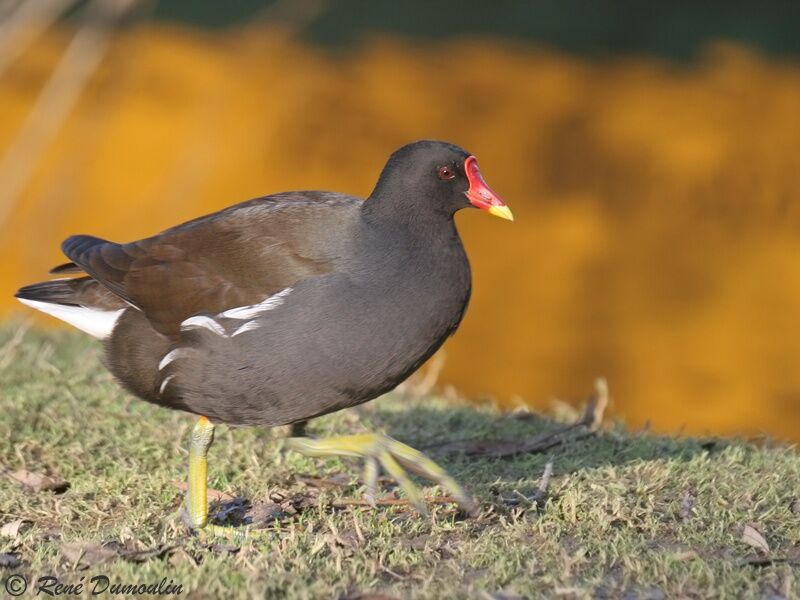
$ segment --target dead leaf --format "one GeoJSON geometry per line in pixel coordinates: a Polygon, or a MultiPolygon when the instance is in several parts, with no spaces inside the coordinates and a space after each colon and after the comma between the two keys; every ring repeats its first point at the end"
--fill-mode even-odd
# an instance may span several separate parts
{"type": "Polygon", "coordinates": [[[119,557],[118,545],[114,543],[100,545],[92,543],[70,543],[61,545],[61,552],[65,559],[76,568],[90,568],[110,562],[119,557]]]}
{"type": "Polygon", "coordinates": [[[690,490],[686,490],[682,498],[681,503],[679,514],[683,521],[687,521],[691,518],[695,501],[695,497],[690,490]]]}
{"type": "Polygon", "coordinates": [[[420,534],[412,538],[406,538],[402,540],[406,543],[407,547],[417,551],[423,551],[428,545],[431,539],[431,534],[420,534]]]}
{"type": "Polygon", "coordinates": [[[212,521],[216,524],[233,527],[250,526],[261,528],[273,525],[276,520],[285,521],[298,513],[301,508],[302,500],[299,496],[295,495],[284,499],[280,504],[269,500],[252,502],[245,498],[236,498],[230,501],[219,504],[211,516],[212,521]]]}
{"type": "Polygon", "coordinates": [[[168,556],[175,550],[176,546],[166,546],[142,550],[130,549],[115,540],[101,544],[91,543],[92,542],[62,544],[60,550],[65,559],[72,564],[74,568],[86,569],[112,562],[119,559],[135,563],[141,563],[156,558],[163,558],[168,556]]]}
{"type": "Polygon", "coordinates": [[[30,522],[23,519],[18,519],[3,525],[0,529],[0,536],[14,538],[18,537],[22,532],[26,525],[30,525],[30,522]]]}
{"type": "Polygon", "coordinates": [[[13,553],[0,553],[0,568],[15,569],[21,565],[21,561],[18,555],[13,553]]]}
{"type": "Polygon", "coordinates": [[[367,592],[356,592],[340,597],[340,600],[400,600],[394,596],[389,596],[384,594],[367,592]]]}
{"type": "Polygon", "coordinates": [[[59,477],[42,474],[21,469],[13,472],[7,473],[8,477],[32,491],[36,492],[45,491],[52,491],[56,493],[63,493],[68,489],[70,484],[59,477]]]}
{"type": "Polygon", "coordinates": [[[748,524],[744,526],[741,542],[742,541],[750,546],[767,554],[770,550],[769,546],[763,534],[756,529],[751,525],[748,524]]]}
{"type": "Polygon", "coordinates": [[[42,541],[50,541],[59,540],[62,534],[61,529],[57,527],[48,527],[38,532],[39,534],[39,539],[42,541]]]}
{"type": "Polygon", "coordinates": [[[481,591],[481,600],[525,600],[524,597],[508,593],[503,591],[499,591],[491,593],[486,591],[481,591]]]}
{"type": "Polygon", "coordinates": [[[281,489],[275,489],[269,492],[269,499],[274,502],[279,503],[283,502],[291,496],[291,492],[287,490],[281,489]]]}
{"type": "Polygon", "coordinates": [[[348,529],[331,535],[329,544],[331,542],[337,546],[352,551],[347,555],[352,555],[352,552],[356,550],[360,547],[360,543],[358,536],[354,530],[348,529]]]}
{"type": "Polygon", "coordinates": [[[215,523],[219,524],[240,525],[245,523],[245,516],[250,507],[250,502],[246,498],[240,497],[222,503],[217,507],[216,511],[211,517],[215,523]]]}
{"type": "Polygon", "coordinates": [[[269,524],[285,516],[283,511],[281,505],[271,502],[256,502],[248,512],[248,516],[253,524],[269,524]]]}
{"type": "Polygon", "coordinates": [[[351,478],[347,473],[340,472],[324,478],[308,475],[303,475],[295,474],[294,478],[297,482],[302,483],[307,486],[319,489],[332,489],[345,486],[349,486],[352,482],[351,478]]]}
{"type": "MultiPolygon", "coordinates": [[[[208,488],[207,491],[207,498],[212,501],[225,502],[234,501],[234,497],[224,492],[208,488]]],[[[186,482],[172,481],[172,485],[182,492],[186,492],[188,489],[188,485],[186,482]]]]}
{"type": "Polygon", "coordinates": [[[791,504],[790,507],[791,512],[795,515],[796,515],[800,516],[800,499],[794,499],[791,504]]]}
{"type": "Polygon", "coordinates": [[[677,552],[673,556],[674,560],[681,562],[686,562],[696,560],[700,558],[697,552],[689,549],[677,552]]]}
{"type": "Polygon", "coordinates": [[[170,555],[169,562],[170,566],[174,567],[178,567],[185,564],[192,565],[196,565],[198,564],[196,559],[182,548],[177,548],[175,552],[170,555]]]}

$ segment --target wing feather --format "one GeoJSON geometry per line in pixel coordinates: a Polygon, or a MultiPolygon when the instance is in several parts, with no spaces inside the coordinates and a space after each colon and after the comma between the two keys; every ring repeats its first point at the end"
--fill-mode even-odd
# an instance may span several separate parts
{"type": "Polygon", "coordinates": [[[270,202],[270,197],[241,204],[221,212],[189,222],[152,237],[122,245],[89,235],[72,236],[63,243],[62,250],[77,268],[84,271],[127,302],[141,310],[156,330],[166,335],[176,335],[182,322],[195,315],[216,314],[238,307],[256,304],[304,279],[333,271],[343,236],[341,232],[353,215],[354,200],[349,197],[309,199],[306,192],[306,201],[270,202]]]}

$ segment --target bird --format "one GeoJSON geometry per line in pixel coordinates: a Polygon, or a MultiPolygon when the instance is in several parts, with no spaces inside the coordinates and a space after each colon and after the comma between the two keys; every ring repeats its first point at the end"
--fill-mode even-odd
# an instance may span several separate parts
{"type": "MultiPolygon", "coordinates": [[[[188,482],[184,515],[191,531],[213,531],[207,508],[207,457],[217,423],[269,427],[294,425],[299,433],[307,420],[369,401],[394,389],[433,355],[461,323],[471,294],[471,268],[453,218],[458,210],[470,207],[513,221],[511,210],[485,182],[475,156],[448,142],[424,140],[405,145],[391,154],[367,199],[329,191],[298,191],[278,193],[242,202],[136,241],[117,243],[89,235],[72,235],[60,247],[69,261],[49,271],[61,277],[19,288],[15,295],[22,303],[64,321],[102,341],[106,367],[126,390],[149,403],[198,415],[190,438],[188,482]]],[[[339,455],[363,459],[367,499],[373,504],[379,468],[395,479],[413,506],[426,513],[425,502],[407,471],[439,483],[466,511],[475,511],[475,502],[444,469],[420,452],[382,433],[370,433],[319,439],[298,435],[287,439],[289,449],[314,457],[339,455]]]]}

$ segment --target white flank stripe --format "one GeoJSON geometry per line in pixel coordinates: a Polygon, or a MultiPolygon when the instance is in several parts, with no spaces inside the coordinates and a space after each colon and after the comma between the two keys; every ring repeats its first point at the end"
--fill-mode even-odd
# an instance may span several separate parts
{"type": "Polygon", "coordinates": [[[235,337],[241,333],[252,330],[256,329],[261,326],[257,321],[253,320],[247,322],[239,327],[239,328],[235,330],[231,337],[235,337]]]}
{"type": "Polygon", "coordinates": [[[171,351],[164,356],[158,365],[158,369],[162,370],[169,364],[174,360],[180,356],[181,350],[180,348],[176,348],[171,351]]]}
{"type": "Polygon", "coordinates": [[[257,304],[234,308],[222,312],[217,316],[234,319],[251,319],[266,311],[276,308],[284,303],[284,298],[292,292],[292,288],[289,287],[269,297],[257,304]]]}
{"type": "Polygon", "coordinates": [[[207,329],[220,336],[227,337],[225,330],[218,322],[207,316],[192,316],[181,323],[181,330],[186,330],[202,328],[207,329]]]}
{"type": "MultiPolygon", "coordinates": [[[[286,288],[257,304],[233,308],[218,314],[216,318],[223,318],[241,320],[246,319],[253,319],[259,315],[282,305],[286,296],[292,292],[292,288],[286,288]]],[[[261,324],[251,320],[239,327],[229,336],[225,328],[217,321],[207,316],[199,315],[188,318],[181,323],[181,330],[185,330],[200,328],[205,328],[223,337],[233,337],[241,333],[258,328],[261,324]]],[[[162,361],[164,367],[176,357],[169,353],[162,361]]]]}
{"type": "Polygon", "coordinates": [[[167,376],[162,382],[160,386],[159,392],[160,396],[164,391],[167,385],[175,376],[174,374],[167,376]]]}
{"type": "Polygon", "coordinates": [[[105,339],[110,336],[120,316],[125,309],[110,311],[78,306],[69,306],[28,299],[18,298],[21,303],[48,314],[68,323],[98,339],[105,339]]]}

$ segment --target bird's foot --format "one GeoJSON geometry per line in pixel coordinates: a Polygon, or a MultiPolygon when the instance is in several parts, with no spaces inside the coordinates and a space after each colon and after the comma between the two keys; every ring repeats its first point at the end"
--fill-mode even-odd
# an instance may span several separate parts
{"type": "Polygon", "coordinates": [[[204,542],[210,542],[220,540],[227,541],[238,545],[248,539],[252,539],[259,536],[262,532],[257,530],[253,530],[246,526],[236,527],[224,526],[208,523],[201,525],[193,525],[188,517],[184,521],[190,532],[195,535],[204,542]]]}
{"type": "Polygon", "coordinates": [[[286,446],[290,449],[308,456],[318,457],[329,456],[347,456],[365,459],[364,476],[366,488],[365,499],[374,506],[379,466],[382,466],[386,473],[396,480],[413,506],[423,515],[428,512],[419,489],[414,484],[406,472],[408,470],[420,476],[436,482],[449,493],[466,512],[473,514],[477,508],[475,502],[448,473],[436,463],[417,450],[382,434],[371,433],[320,439],[312,439],[304,437],[295,437],[286,439],[286,446]]]}

